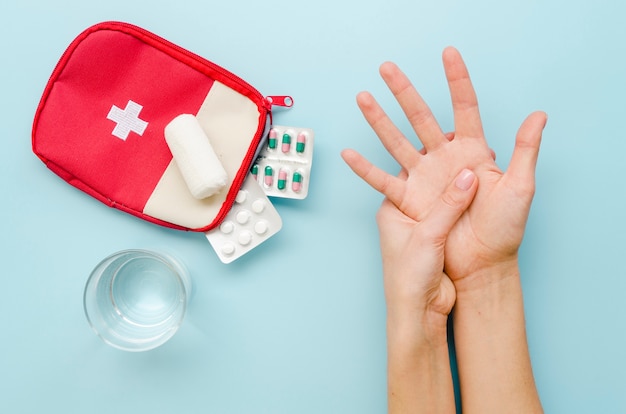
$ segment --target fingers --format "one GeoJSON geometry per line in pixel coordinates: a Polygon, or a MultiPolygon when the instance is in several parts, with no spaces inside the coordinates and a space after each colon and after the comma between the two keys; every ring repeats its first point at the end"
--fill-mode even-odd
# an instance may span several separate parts
{"type": "MultiPolygon", "coordinates": [[[[354,150],[346,149],[341,152],[341,156],[351,169],[361,178],[372,187],[387,197],[392,202],[398,206],[401,202],[404,191],[405,184],[403,179],[395,177],[389,174],[375,166],[354,150]]],[[[406,176],[406,172],[401,172],[401,176],[406,176]]]]}
{"type": "Polygon", "coordinates": [[[417,135],[427,151],[433,150],[446,141],[438,124],[431,111],[404,73],[394,64],[390,62],[381,64],[380,73],[382,77],[400,105],[417,135]]]}
{"type": "Polygon", "coordinates": [[[534,112],[525,119],[517,133],[515,146],[508,169],[506,173],[507,179],[514,180],[516,187],[529,186],[532,190],[534,187],[534,177],[543,130],[547,121],[547,115],[543,112],[534,112]]]}
{"type": "Polygon", "coordinates": [[[440,198],[435,204],[423,223],[428,222],[428,235],[432,241],[441,243],[445,242],[446,237],[460,217],[471,203],[476,193],[478,186],[478,181],[474,173],[471,170],[465,169],[460,172],[452,183],[447,188],[440,198]]]}
{"type": "Polygon", "coordinates": [[[450,91],[454,114],[455,132],[457,136],[479,138],[484,139],[477,98],[469,76],[468,71],[459,52],[451,47],[447,47],[443,53],[443,59],[444,67],[450,91]]]}
{"type": "Polygon", "coordinates": [[[357,95],[357,103],[365,118],[377,135],[383,145],[391,155],[403,168],[408,169],[415,164],[419,158],[419,153],[411,143],[406,139],[398,128],[393,123],[373,97],[373,96],[366,92],[362,92],[357,95]]]}

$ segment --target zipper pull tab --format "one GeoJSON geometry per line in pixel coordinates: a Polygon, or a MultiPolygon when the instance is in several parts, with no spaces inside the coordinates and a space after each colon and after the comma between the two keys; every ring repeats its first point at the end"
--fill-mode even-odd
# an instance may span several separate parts
{"type": "Polygon", "coordinates": [[[271,111],[272,106],[277,106],[289,108],[293,106],[293,98],[290,96],[268,96],[264,98],[267,105],[267,109],[271,111]]]}
{"type": "Polygon", "coordinates": [[[273,124],[272,107],[275,106],[289,108],[293,106],[293,98],[290,96],[267,96],[264,100],[266,108],[269,113],[270,123],[271,126],[273,124]]]}

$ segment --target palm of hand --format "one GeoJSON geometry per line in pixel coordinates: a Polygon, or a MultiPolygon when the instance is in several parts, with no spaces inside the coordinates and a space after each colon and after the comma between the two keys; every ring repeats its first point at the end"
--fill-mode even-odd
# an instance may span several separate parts
{"type": "MultiPolygon", "coordinates": [[[[425,245],[420,238],[420,222],[408,216],[401,211],[386,198],[377,213],[381,244],[381,250],[385,277],[384,281],[386,295],[396,298],[404,298],[404,300],[392,300],[387,302],[406,304],[431,311],[436,315],[448,316],[455,302],[456,292],[451,281],[443,271],[444,261],[444,245],[425,245]]],[[[435,326],[441,325],[434,321],[428,325],[435,326]]]]}
{"type": "Polygon", "coordinates": [[[440,197],[446,187],[462,168],[469,168],[475,172],[479,181],[479,187],[473,202],[463,214],[447,236],[445,247],[445,267],[447,275],[455,282],[485,267],[504,261],[513,259],[521,242],[533,192],[532,185],[511,187],[511,182],[495,163],[483,138],[464,137],[456,136],[453,140],[424,155],[418,163],[407,172],[404,194],[397,207],[410,217],[419,222],[436,199],[440,197]]]}

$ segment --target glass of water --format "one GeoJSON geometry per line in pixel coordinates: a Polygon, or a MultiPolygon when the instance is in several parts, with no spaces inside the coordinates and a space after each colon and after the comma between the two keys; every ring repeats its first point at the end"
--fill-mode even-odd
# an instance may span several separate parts
{"type": "Polygon", "coordinates": [[[88,322],[98,335],[108,344],[119,349],[130,351],[146,351],[162,345],[175,334],[183,320],[191,290],[191,281],[185,267],[171,256],[146,250],[124,250],[111,255],[98,264],[89,276],[84,293],[84,309],[88,322]]]}

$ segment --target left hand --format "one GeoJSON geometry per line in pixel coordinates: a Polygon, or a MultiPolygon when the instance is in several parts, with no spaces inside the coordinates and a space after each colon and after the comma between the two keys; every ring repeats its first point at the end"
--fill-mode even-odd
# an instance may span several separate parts
{"type": "MultiPolygon", "coordinates": [[[[442,190],[438,198],[432,200],[430,205],[422,205],[419,221],[409,217],[401,211],[388,199],[384,200],[377,214],[377,221],[379,229],[389,329],[398,329],[432,345],[445,344],[447,339],[446,331],[447,319],[455,302],[456,294],[454,285],[444,272],[444,250],[448,234],[470,203],[478,187],[476,177],[472,171],[464,169],[448,184],[442,190]]],[[[363,171],[362,168],[375,168],[353,151],[347,150],[341,153],[346,162],[357,171],[363,171]]]]}

